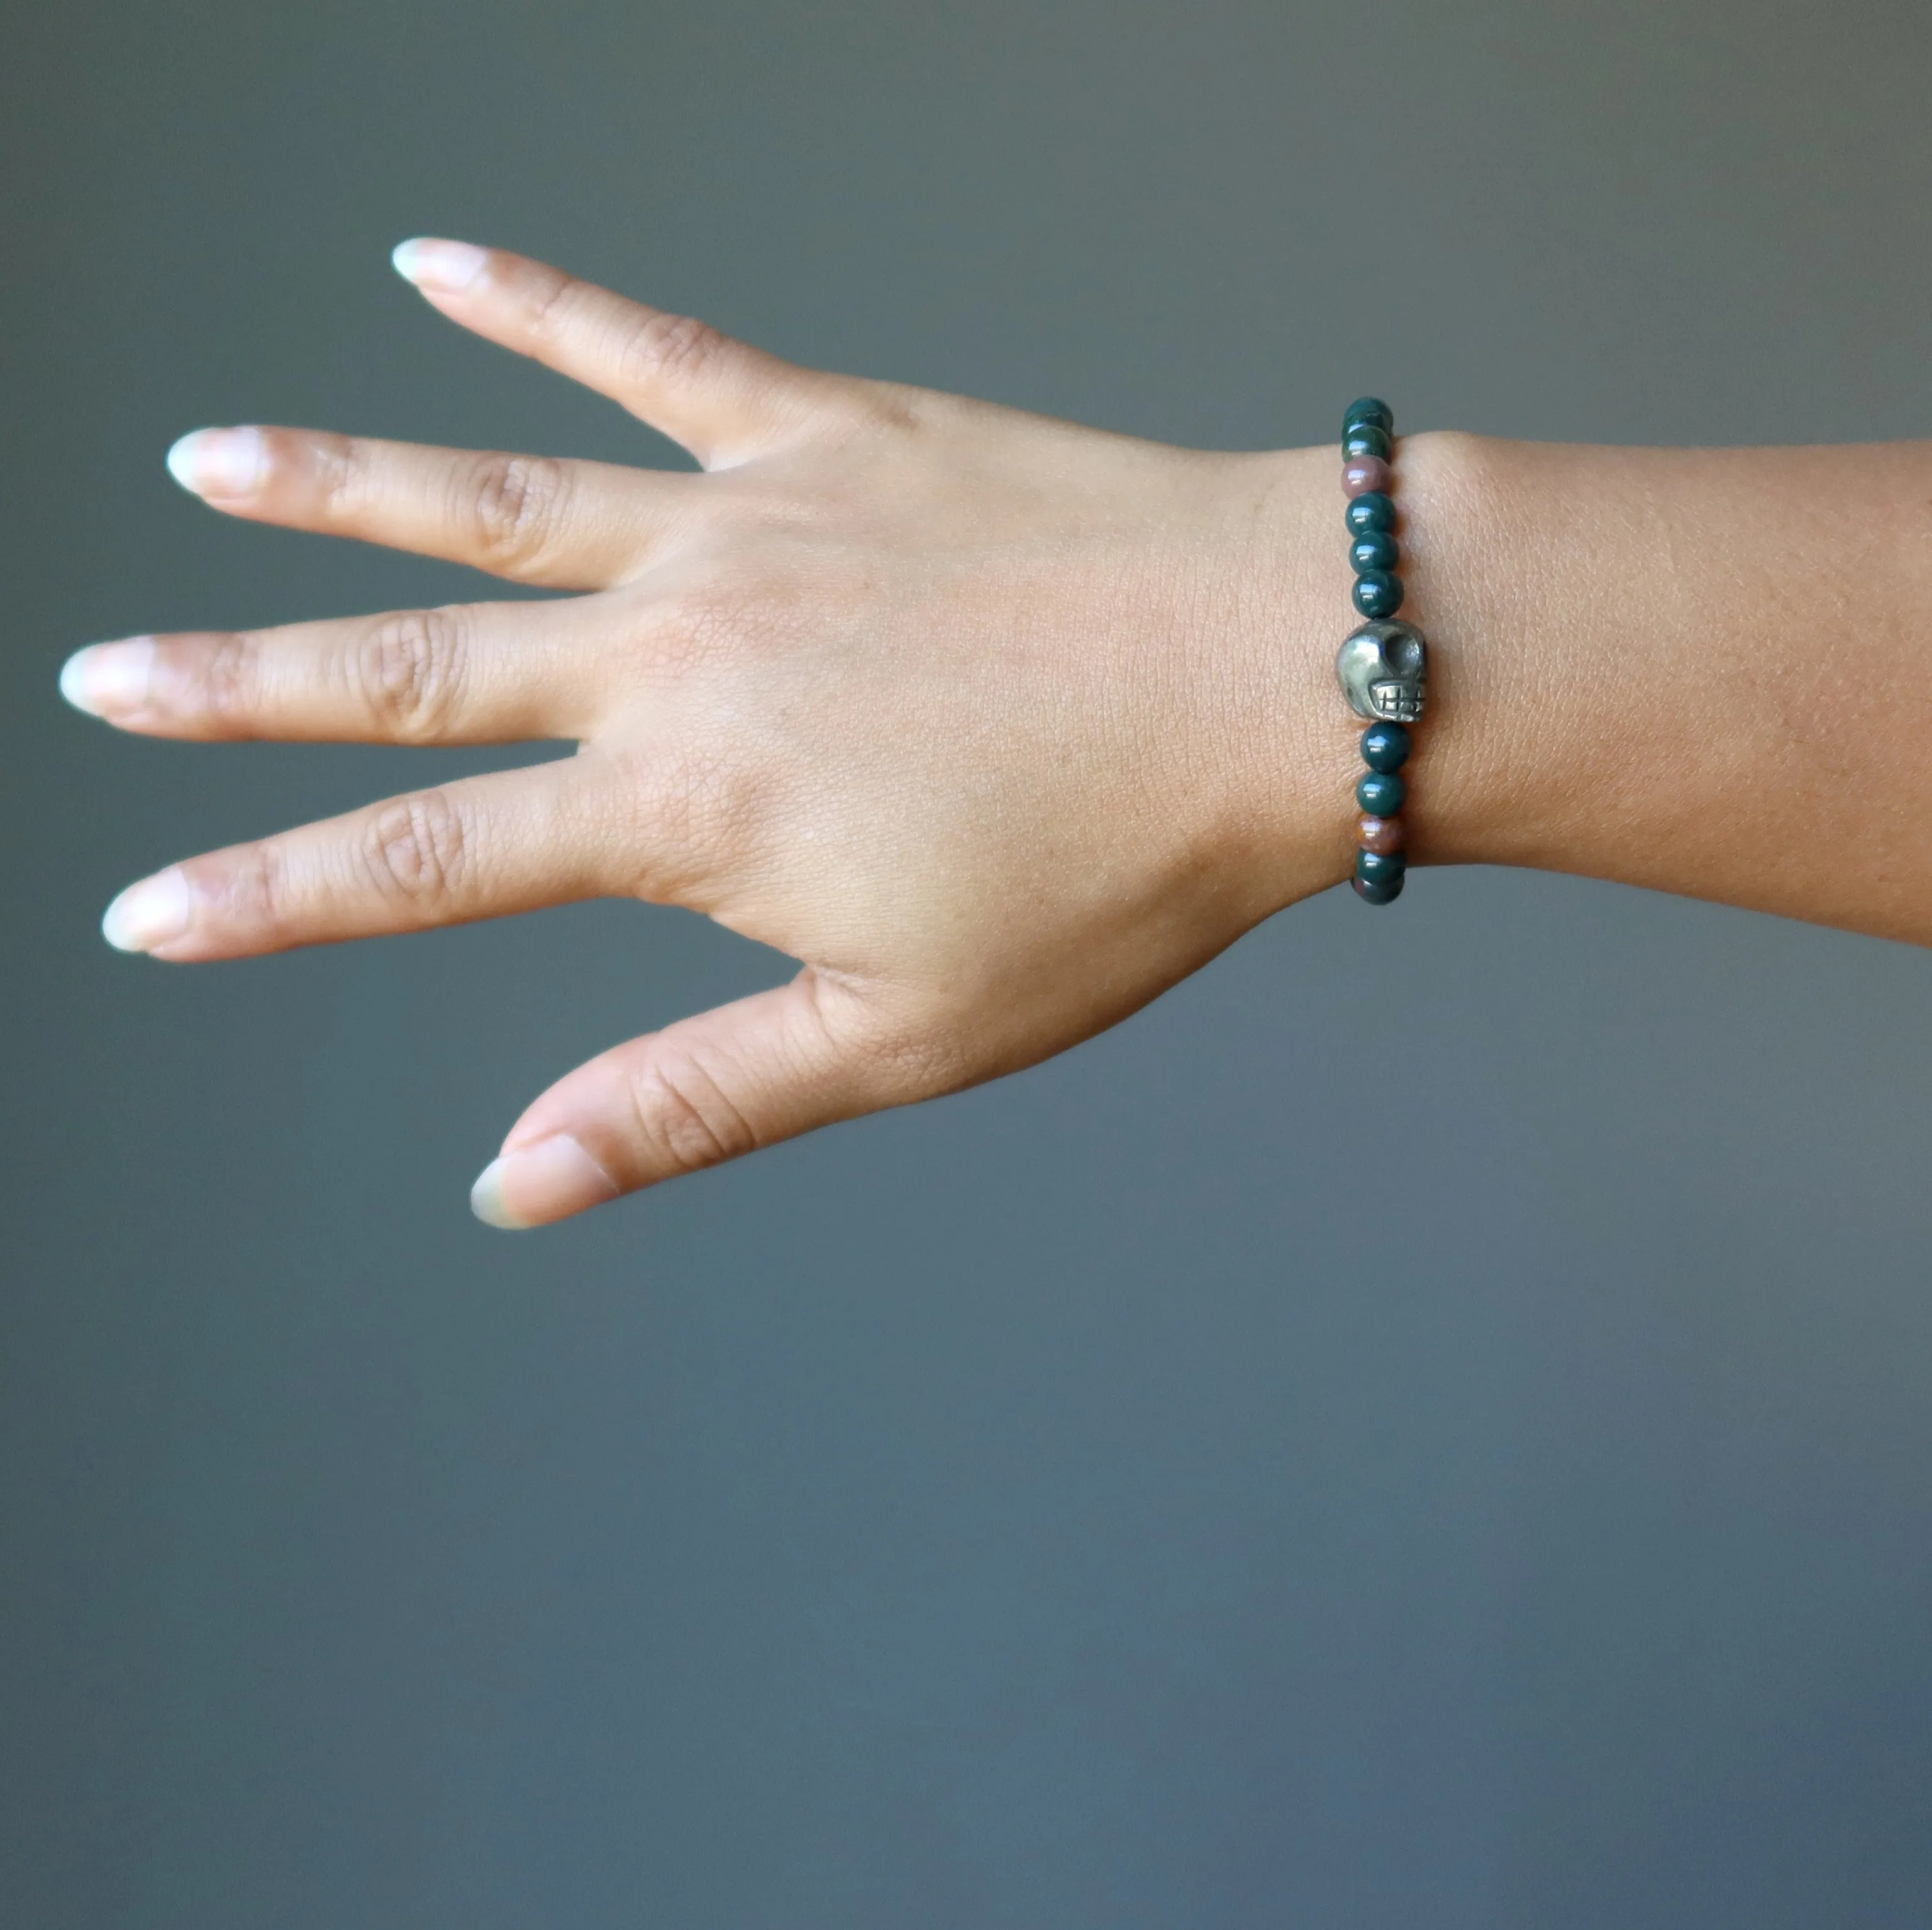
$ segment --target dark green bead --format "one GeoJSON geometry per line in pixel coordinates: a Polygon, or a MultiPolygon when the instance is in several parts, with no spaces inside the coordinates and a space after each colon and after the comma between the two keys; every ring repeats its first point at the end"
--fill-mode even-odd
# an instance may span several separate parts
{"type": "Polygon", "coordinates": [[[1358,538],[1350,548],[1350,561],[1358,575],[1375,571],[1388,572],[1394,569],[1399,558],[1398,547],[1394,537],[1384,532],[1372,530],[1358,538]]]}
{"type": "Polygon", "coordinates": [[[1383,854],[1362,849],[1357,853],[1354,876],[1364,884],[1374,885],[1399,884],[1406,875],[1407,859],[1403,853],[1383,854]]]}
{"type": "Polygon", "coordinates": [[[1361,734],[1360,752],[1364,763],[1374,772],[1388,775],[1400,770],[1411,754],[1412,741],[1409,732],[1402,724],[1390,722],[1380,722],[1370,725],[1361,734]]]}
{"type": "Polygon", "coordinates": [[[1348,500],[1346,512],[1347,526],[1351,533],[1358,536],[1372,531],[1392,531],[1396,521],[1396,508],[1391,497],[1380,491],[1367,491],[1348,500]]]}
{"type": "Polygon", "coordinates": [[[1351,404],[1344,413],[1344,433],[1357,423],[1370,423],[1387,432],[1393,432],[1393,413],[1386,403],[1375,397],[1362,397],[1351,404]]]}
{"type": "Polygon", "coordinates": [[[1342,446],[1345,460],[1369,456],[1387,461],[1392,452],[1392,440],[1388,431],[1376,424],[1362,422],[1351,425],[1344,434],[1342,446]]]}
{"type": "Polygon", "coordinates": [[[1388,571],[1376,570],[1358,575],[1352,590],[1354,605],[1363,616],[1375,620],[1394,617],[1403,600],[1403,586],[1399,577],[1388,571]]]}
{"type": "Polygon", "coordinates": [[[1377,817],[1392,817],[1401,810],[1406,796],[1406,781],[1398,773],[1370,770],[1358,780],[1354,795],[1361,812],[1377,817]]]}
{"type": "Polygon", "coordinates": [[[1351,882],[1355,893],[1367,903],[1378,905],[1389,904],[1400,895],[1404,880],[1401,875],[1381,884],[1369,884],[1358,877],[1352,878],[1351,882]]]}

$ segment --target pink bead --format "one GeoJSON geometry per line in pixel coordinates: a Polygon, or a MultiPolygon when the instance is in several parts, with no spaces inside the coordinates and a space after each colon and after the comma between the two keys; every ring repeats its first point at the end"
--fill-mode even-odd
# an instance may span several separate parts
{"type": "Polygon", "coordinates": [[[1372,456],[1353,458],[1343,467],[1342,484],[1345,494],[1351,499],[1370,491],[1388,492],[1393,473],[1387,461],[1372,456]]]}
{"type": "Polygon", "coordinates": [[[1364,815],[1359,821],[1358,831],[1360,848],[1373,853],[1387,855],[1402,851],[1406,845],[1406,829],[1400,818],[1384,818],[1364,815]]]}

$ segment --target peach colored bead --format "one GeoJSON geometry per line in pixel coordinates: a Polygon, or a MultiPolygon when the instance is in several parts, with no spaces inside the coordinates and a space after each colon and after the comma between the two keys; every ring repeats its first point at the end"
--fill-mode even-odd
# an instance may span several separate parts
{"type": "Polygon", "coordinates": [[[1345,494],[1351,499],[1370,491],[1388,493],[1392,482],[1392,471],[1388,462],[1377,457],[1361,457],[1352,459],[1342,467],[1342,485],[1345,494]]]}
{"type": "Polygon", "coordinates": [[[1360,848],[1373,853],[1386,855],[1403,851],[1406,845],[1406,830],[1401,818],[1363,815],[1358,827],[1360,848]]]}

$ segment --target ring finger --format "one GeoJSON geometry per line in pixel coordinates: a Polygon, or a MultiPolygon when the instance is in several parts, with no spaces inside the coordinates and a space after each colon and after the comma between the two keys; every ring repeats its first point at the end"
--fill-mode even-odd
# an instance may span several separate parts
{"type": "Polygon", "coordinates": [[[638,573],[694,507],[694,477],[596,463],[408,444],[304,430],[249,426],[195,431],[169,451],[168,464],[176,480],[214,509],[250,519],[346,536],[452,560],[520,582],[566,589],[600,589],[638,573]]]}

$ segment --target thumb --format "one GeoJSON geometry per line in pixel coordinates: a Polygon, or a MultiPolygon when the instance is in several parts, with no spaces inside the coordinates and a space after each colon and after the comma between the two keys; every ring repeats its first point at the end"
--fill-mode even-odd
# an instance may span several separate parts
{"type": "Polygon", "coordinates": [[[521,1229],[556,1220],[664,1179],[700,1169],[824,1124],[922,1096],[907,1073],[902,1056],[886,1049],[884,1025],[863,992],[806,968],[787,985],[712,1010],[611,1049],[569,1073],[529,1107],[472,1189],[472,1209],[489,1225],[521,1229]]]}

